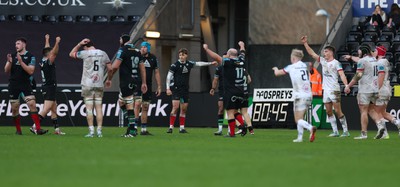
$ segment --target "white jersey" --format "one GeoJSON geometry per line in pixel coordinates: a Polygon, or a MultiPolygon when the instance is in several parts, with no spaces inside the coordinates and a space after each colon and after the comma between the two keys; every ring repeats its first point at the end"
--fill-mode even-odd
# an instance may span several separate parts
{"type": "Polygon", "coordinates": [[[340,91],[340,86],[338,82],[338,78],[339,76],[338,72],[341,71],[343,71],[341,63],[335,59],[329,62],[325,60],[325,58],[321,57],[318,59],[322,66],[323,82],[323,90],[330,91],[340,91]]]}
{"type": "Polygon", "coordinates": [[[110,60],[108,56],[104,51],[96,49],[92,50],[85,50],[79,51],[76,55],[76,57],[83,60],[83,70],[81,82],[81,85],[91,87],[104,87],[104,78],[106,66],[107,63],[110,63],[110,60]]]}
{"type": "Polygon", "coordinates": [[[392,93],[392,89],[390,84],[389,75],[389,68],[390,64],[388,60],[386,59],[381,59],[379,60],[378,61],[378,65],[384,67],[384,71],[385,75],[384,81],[382,86],[380,90],[379,88],[379,96],[388,96],[390,97],[392,93]]]}
{"type": "Polygon", "coordinates": [[[357,69],[358,73],[359,71],[363,72],[363,76],[362,77],[359,81],[358,92],[361,93],[378,93],[378,70],[382,72],[384,68],[385,67],[381,66],[378,67],[378,63],[376,59],[375,58],[370,56],[367,56],[360,59],[357,64],[357,69]]]}
{"type": "Polygon", "coordinates": [[[303,61],[299,61],[297,62],[287,66],[282,70],[290,75],[290,76],[293,87],[293,94],[295,99],[300,98],[312,98],[311,85],[310,86],[309,75],[307,66],[303,61]]]}

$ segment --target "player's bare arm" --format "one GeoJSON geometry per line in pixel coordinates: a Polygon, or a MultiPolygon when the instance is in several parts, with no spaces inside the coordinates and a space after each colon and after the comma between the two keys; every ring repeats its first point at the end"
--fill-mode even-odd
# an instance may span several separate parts
{"type": "Polygon", "coordinates": [[[160,76],[159,69],[156,69],[154,70],[156,82],[157,84],[157,88],[156,95],[158,98],[161,94],[161,80],[160,76]]]}
{"type": "Polygon", "coordinates": [[[203,47],[205,51],[206,51],[209,56],[219,63],[222,63],[222,57],[220,56],[216,53],[209,49],[207,44],[203,44],[203,47]]]}
{"type": "Polygon", "coordinates": [[[351,61],[350,60],[357,63],[358,62],[360,58],[356,56],[346,55],[344,55],[344,57],[347,61],[351,61]]]}
{"type": "Polygon", "coordinates": [[[344,85],[348,85],[348,82],[346,77],[343,71],[338,71],[338,73],[344,85]]]}
{"type": "Polygon", "coordinates": [[[240,48],[238,49],[241,51],[245,51],[245,45],[243,41],[239,41],[238,44],[240,48]]]}
{"type": "Polygon", "coordinates": [[[30,65],[25,64],[22,59],[19,53],[15,54],[17,55],[17,58],[21,66],[24,70],[26,72],[30,75],[32,75],[34,73],[35,67],[35,66],[30,64],[30,65]]]}
{"type": "Polygon", "coordinates": [[[59,44],[61,40],[62,39],[58,36],[57,38],[56,36],[56,40],[53,48],[50,52],[49,55],[49,59],[51,63],[54,63],[55,61],[55,59],[59,52],[59,44]]]}
{"type": "Polygon", "coordinates": [[[166,82],[166,94],[168,95],[172,95],[172,91],[170,89],[170,83],[173,77],[173,73],[169,71],[167,75],[166,82]]]}
{"type": "Polygon", "coordinates": [[[77,44],[71,51],[69,54],[70,57],[76,59],[77,57],[76,58],[76,53],[77,53],[80,47],[86,44],[87,44],[90,40],[86,38],[84,39],[77,44]]]}
{"type": "Polygon", "coordinates": [[[282,76],[286,74],[283,70],[276,67],[273,67],[272,69],[274,72],[275,76],[282,76]]]}
{"type": "Polygon", "coordinates": [[[143,94],[147,92],[146,76],[146,74],[145,65],[143,63],[139,63],[140,74],[141,76],[142,81],[141,90],[143,94]]]}
{"type": "Polygon", "coordinates": [[[314,60],[318,61],[319,57],[319,55],[315,53],[313,49],[309,46],[307,38],[307,36],[303,36],[302,35],[301,40],[307,52],[314,60]]]}
{"type": "Polygon", "coordinates": [[[212,82],[212,88],[210,90],[210,95],[212,95],[213,96],[215,92],[215,90],[217,87],[219,79],[218,77],[214,77],[213,81],[212,82]]]}
{"type": "Polygon", "coordinates": [[[12,58],[11,54],[7,54],[7,60],[5,64],[4,71],[5,69],[5,73],[9,73],[11,71],[12,63],[12,58]]]}
{"type": "Polygon", "coordinates": [[[50,46],[49,40],[50,38],[49,34],[46,34],[45,37],[45,48],[51,47],[50,46]]]}
{"type": "Polygon", "coordinates": [[[361,79],[363,75],[363,71],[357,71],[356,73],[349,84],[345,87],[344,91],[346,94],[350,93],[350,88],[355,84],[361,79]]]}

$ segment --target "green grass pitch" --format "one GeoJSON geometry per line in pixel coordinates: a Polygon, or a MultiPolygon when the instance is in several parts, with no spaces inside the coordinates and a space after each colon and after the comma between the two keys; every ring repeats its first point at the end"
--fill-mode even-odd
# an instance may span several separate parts
{"type": "MultiPolygon", "coordinates": [[[[352,131],[352,138],[328,138],[329,130],[318,130],[316,142],[291,143],[296,136],[296,130],[274,129],[255,129],[255,135],[248,135],[244,137],[228,138],[213,136],[214,128],[188,128],[189,134],[179,134],[176,127],[173,134],[165,134],[167,128],[148,128],[155,136],[139,136],[135,138],[122,138],[118,136],[124,132],[124,128],[108,127],[103,129],[104,138],[84,138],[88,128],[80,127],[62,128],[68,134],[64,136],[58,136],[51,134],[41,136],[31,135],[26,125],[23,129],[24,136],[16,136],[14,127],[0,127],[0,183],[2,187],[34,186],[39,187],[76,187],[91,186],[95,187],[110,186],[197,186],[201,187],[216,186],[278,186],[287,187],[318,186],[322,187],[355,186],[397,186],[400,169],[400,139],[397,132],[390,132],[390,140],[373,140],[374,132],[369,132],[369,140],[352,140],[360,132],[352,131]]],[[[309,133],[305,132],[305,141],[309,133]]]]}

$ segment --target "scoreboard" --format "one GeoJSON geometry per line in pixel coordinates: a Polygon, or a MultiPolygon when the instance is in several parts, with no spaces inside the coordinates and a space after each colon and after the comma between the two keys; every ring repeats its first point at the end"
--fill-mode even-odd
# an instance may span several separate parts
{"type": "Polygon", "coordinates": [[[254,89],[253,96],[252,120],[252,124],[256,126],[268,127],[272,127],[291,128],[295,127],[293,108],[293,89],[289,88],[285,88],[283,89],[254,89]]]}

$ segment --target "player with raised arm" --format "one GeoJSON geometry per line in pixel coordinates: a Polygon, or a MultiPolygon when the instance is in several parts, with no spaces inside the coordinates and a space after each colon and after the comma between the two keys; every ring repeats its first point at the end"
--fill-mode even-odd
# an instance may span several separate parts
{"type": "Polygon", "coordinates": [[[86,108],[86,116],[89,129],[89,133],[84,137],[95,137],[93,120],[93,106],[96,112],[97,132],[97,137],[102,137],[103,114],[102,107],[102,100],[104,92],[104,77],[106,69],[111,72],[112,68],[111,63],[107,54],[103,51],[95,48],[93,42],[86,38],[81,41],[73,48],[69,54],[70,57],[76,59],[83,59],[83,70],[81,82],[82,88],[82,92],[81,94],[84,99],[85,104],[86,108]],[[79,51],[80,48],[83,48],[83,50],[79,51]]]}
{"type": "MultiPolygon", "coordinates": [[[[57,115],[56,88],[57,90],[56,67],[55,60],[58,54],[59,48],[59,44],[62,38],[56,37],[55,45],[51,48],[49,40],[50,38],[49,34],[45,34],[45,46],[43,50],[43,58],[39,64],[41,68],[42,82],[42,92],[44,99],[44,106],[42,111],[40,111],[39,117],[41,121],[45,118],[47,114],[51,111],[51,119],[55,130],[54,134],[59,135],[65,135],[65,133],[61,131],[58,124],[57,115]]],[[[32,126],[31,132],[35,133],[35,125],[32,126]]]]}
{"type": "MultiPolygon", "coordinates": [[[[379,89],[382,87],[384,78],[384,67],[378,64],[377,60],[372,56],[372,51],[369,45],[361,45],[358,51],[360,59],[357,64],[357,71],[353,78],[350,82],[345,88],[345,93],[350,93],[350,88],[358,82],[358,91],[357,98],[361,116],[361,135],[353,139],[367,139],[368,116],[368,112],[370,103],[376,104],[378,96],[379,89]]],[[[379,139],[383,136],[384,132],[384,120],[381,113],[377,112],[375,119],[374,119],[378,127],[378,134],[375,138],[379,139]]],[[[375,111],[380,111],[376,106],[375,111]]]]}
{"type": "Polygon", "coordinates": [[[232,48],[227,51],[227,55],[224,59],[216,53],[209,49],[207,44],[203,44],[204,49],[208,55],[222,65],[223,69],[224,81],[223,85],[224,87],[224,107],[227,111],[229,128],[229,137],[235,137],[236,120],[238,120],[240,124],[238,128],[242,130],[241,133],[242,136],[246,135],[247,129],[244,125],[243,116],[237,111],[248,107],[248,100],[245,94],[245,86],[246,82],[244,76],[245,76],[244,69],[244,56],[240,55],[236,49],[232,48]]]}
{"type": "Polygon", "coordinates": [[[108,73],[108,77],[105,85],[111,85],[111,81],[114,74],[119,69],[119,85],[120,89],[119,98],[119,103],[120,107],[127,110],[128,120],[128,126],[126,131],[123,137],[133,137],[137,135],[137,131],[134,126],[135,122],[134,107],[134,89],[140,85],[136,85],[140,82],[138,79],[141,78],[141,89],[142,93],[147,93],[146,76],[146,72],[140,52],[129,42],[130,38],[129,35],[122,35],[120,38],[120,43],[121,47],[118,51],[115,59],[112,65],[112,71],[108,73]]]}
{"type": "Polygon", "coordinates": [[[349,137],[350,133],[348,132],[347,121],[345,116],[342,111],[341,104],[341,99],[340,86],[338,82],[339,75],[343,83],[347,86],[347,80],[342,68],[340,62],[335,59],[334,60],[335,48],[331,46],[324,47],[323,53],[323,57],[321,57],[312,50],[307,41],[307,36],[300,37],[309,55],[315,60],[322,65],[323,83],[322,82],[323,90],[323,102],[325,106],[329,121],[331,125],[333,132],[328,137],[349,137]],[[338,117],[343,129],[343,134],[339,136],[339,133],[335,116],[333,113],[333,107],[338,117]]]}
{"type": "Polygon", "coordinates": [[[16,39],[15,43],[15,47],[16,51],[14,54],[7,54],[7,61],[4,68],[5,72],[10,74],[8,89],[9,91],[9,98],[11,105],[12,114],[16,128],[16,135],[22,135],[21,124],[21,118],[19,113],[20,101],[19,103],[20,96],[26,102],[30,111],[30,115],[32,119],[35,124],[34,132],[38,135],[42,135],[48,132],[48,130],[41,129],[40,122],[36,106],[36,99],[33,92],[31,83],[32,79],[32,74],[34,73],[36,61],[35,57],[29,52],[26,49],[26,39],[21,37],[16,39]]]}
{"type": "Polygon", "coordinates": [[[186,113],[188,105],[189,97],[189,80],[191,69],[195,66],[203,66],[216,65],[216,62],[196,62],[187,60],[188,54],[188,49],[183,48],[178,51],[179,58],[176,62],[172,64],[166,78],[166,92],[168,96],[172,95],[172,110],[170,114],[170,121],[169,128],[167,132],[172,134],[176,118],[177,111],[180,106],[179,124],[180,128],[179,133],[187,133],[185,126],[186,113]]]}
{"type": "Polygon", "coordinates": [[[307,122],[303,119],[306,111],[311,104],[312,100],[312,93],[309,78],[309,74],[307,66],[304,62],[301,61],[304,55],[302,51],[297,49],[293,49],[291,55],[291,64],[282,69],[278,69],[276,66],[272,68],[274,72],[275,76],[281,76],[289,74],[293,86],[294,108],[294,114],[296,125],[297,123],[298,137],[292,141],[296,143],[303,141],[303,134],[304,128],[310,131],[310,136],[309,141],[313,142],[315,138],[316,128],[307,122]]]}

